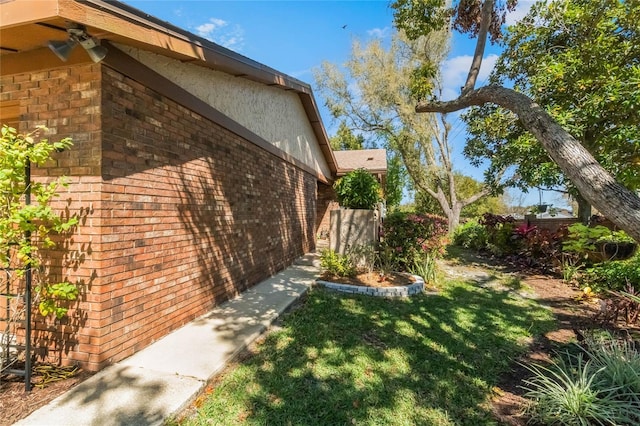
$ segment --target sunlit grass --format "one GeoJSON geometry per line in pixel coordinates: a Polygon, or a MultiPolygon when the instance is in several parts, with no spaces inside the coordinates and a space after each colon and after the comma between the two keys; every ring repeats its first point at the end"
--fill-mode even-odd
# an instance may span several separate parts
{"type": "Polygon", "coordinates": [[[525,350],[532,336],[544,333],[553,327],[551,313],[531,301],[516,296],[511,292],[481,288],[469,283],[451,282],[444,285],[440,295],[423,295],[396,300],[339,294],[318,288],[310,292],[304,306],[286,317],[282,329],[272,333],[257,347],[255,354],[223,377],[200,407],[197,415],[185,420],[185,424],[248,425],[421,425],[494,424],[489,409],[491,390],[497,383],[499,376],[509,370],[512,360],[525,350]]]}

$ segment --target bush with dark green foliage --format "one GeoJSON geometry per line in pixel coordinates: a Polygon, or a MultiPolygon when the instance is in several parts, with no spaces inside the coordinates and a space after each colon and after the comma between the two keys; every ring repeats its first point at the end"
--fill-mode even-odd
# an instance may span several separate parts
{"type": "Polygon", "coordinates": [[[486,228],[479,223],[477,219],[472,219],[461,225],[454,231],[453,240],[453,244],[464,248],[476,250],[482,250],[487,247],[488,239],[488,234],[486,228]]]}
{"type": "Polygon", "coordinates": [[[336,193],[339,205],[346,208],[355,209],[373,209],[381,199],[381,186],[375,177],[369,172],[364,169],[357,169],[349,173],[336,181],[333,187],[336,193]]]}
{"type": "Polygon", "coordinates": [[[385,218],[381,234],[380,251],[391,254],[393,262],[401,271],[410,271],[432,264],[432,259],[436,256],[441,255],[444,248],[447,231],[447,219],[440,216],[402,212],[394,212],[385,218]]]}
{"type": "Polygon", "coordinates": [[[626,260],[605,262],[597,264],[592,267],[585,270],[580,279],[582,285],[591,287],[594,291],[611,290],[624,290],[629,284],[637,290],[640,290],[640,253],[637,254],[631,258],[626,260]]]}

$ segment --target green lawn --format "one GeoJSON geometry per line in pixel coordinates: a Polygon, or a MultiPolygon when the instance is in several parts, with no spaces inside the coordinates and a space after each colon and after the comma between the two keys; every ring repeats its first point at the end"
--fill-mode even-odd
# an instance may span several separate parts
{"type": "Polygon", "coordinates": [[[531,301],[523,300],[508,291],[488,290],[469,283],[449,282],[437,296],[420,295],[409,299],[395,300],[360,296],[353,297],[316,288],[310,292],[303,307],[286,316],[282,329],[272,333],[257,347],[255,355],[244,361],[221,379],[194,417],[185,420],[184,424],[232,425],[236,424],[267,425],[469,425],[494,424],[488,408],[488,401],[500,374],[508,371],[511,360],[523,351],[532,336],[541,334],[553,327],[552,313],[531,301]]]}

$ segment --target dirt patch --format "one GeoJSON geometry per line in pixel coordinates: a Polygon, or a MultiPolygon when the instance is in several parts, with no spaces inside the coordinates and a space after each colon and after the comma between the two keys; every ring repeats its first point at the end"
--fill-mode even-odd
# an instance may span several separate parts
{"type": "Polygon", "coordinates": [[[72,377],[62,380],[53,381],[44,386],[40,387],[39,385],[43,380],[43,375],[36,373],[32,375],[32,382],[34,386],[30,392],[25,391],[24,377],[13,375],[8,375],[0,377],[0,414],[0,426],[6,426],[11,425],[19,420],[24,418],[39,408],[45,405],[71,388],[90,377],[93,374],[87,372],[77,371],[72,377]]]}

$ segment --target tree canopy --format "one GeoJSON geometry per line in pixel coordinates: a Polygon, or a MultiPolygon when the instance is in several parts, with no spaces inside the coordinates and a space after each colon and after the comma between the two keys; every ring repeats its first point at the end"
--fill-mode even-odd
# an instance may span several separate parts
{"type": "MultiPolygon", "coordinates": [[[[438,101],[434,93],[418,93],[420,99],[415,112],[424,113],[438,112],[446,113],[491,103],[498,105],[516,114],[521,126],[532,134],[584,198],[614,223],[636,239],[640,241],[640,198],[636,193],[619,182],[606,170],[580,142],[547,113],[541,105],[522,92],[496,84],[476,88],[476,82],[488,37],[498,38],[494,29],[501,20],[501,14],[516,3],[490,0],[461,0],[455,3],[453,8],[447,7],[444,0],[398,0],[393,3],[395,24],[413,38],[452,25],[455,29],[465,20],[473,20],[477,23],[469,27],[468,32],[476,37],[476,46],[466,82],[458,98],[450,101],[438,101]]],[[[603,103],[612,108],[619,107],[616,101],[604,99],[603,103]]],[[[638,17],[633,12],[629,20],[632,28],[634,22],[638,23],[638,17]]],[[[637,0],[627,1],[618,0],[622,4],[637,5],[637,0]]],[[[569,0],[558,1],[560,7],[568,6],[569,0]]],[[[610,31],[618,31],[617,27],[610,27],[610,31]]],[[[430,67],[415,67],[426,71],[430,67]]]]}
{"type": "Polygon", "coordinates": [[[454,167],[451,161],[448,135],[450,126],[443,115],[433,114],[416,115],[414,107],[415,102],[411,92],[424,81],[428,87],[438,87],[438,79],[422,80],[413,73],[414,69],[421,69],[421,64],[439,64],[444,58],[448,50],[448,31],[440,31],[413,41],[407,40],[401,32],[395,33],[388,48],[378,40],[365,45],[355,41],[350,59],[345,66],[347,76],[335,64],[323,63],[322,68],[316,72],[316,82],[328,106],[335,117],[347,120],[349,126],[370,135],[388,149],[398,154],[407,170],[413,185],[417,190],[436,200],[448,218],[451,231],[458,225],[461,209],[488,194],[490,190],[483,188],[465,198],[459,198],[455,188],[454,167]]]}
{"type": "Polygon", "coordinates": [[[363,136],[354,134],[344,121],[341,121],[340,125],[336,133],[333,137],[330,137],[330,143],[332,150],[336,151],[347,150],[359,150],[364,149],[365,140],[363,136]]]}
{"type": "MultiPolygon", "coordinates": [[[[537,3],[522,21],[507,29],[504,40],[505,48],[491,77],[492,84],[503,84],[512,81],[515,89],[526,94],[545,107],[546,111],[589,151],[600,164],[631,190],[640,188],[640,35],[638,28],[640,4],[627,2],[581,0],[569,2],[537,3]]],[[[522,128],[517,117],[511,112],[493,104],[488,104],[473,109],[465,116],[471,136],[464,152],[474,161],[490,160],[490,174],[512,166],[513,173],[507,184],[520,187],[565,187],[577,200],[584,217],[590,217],[590,209],[570,181],[531,134],[522,128]]]]}

